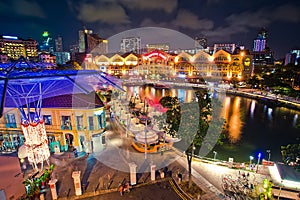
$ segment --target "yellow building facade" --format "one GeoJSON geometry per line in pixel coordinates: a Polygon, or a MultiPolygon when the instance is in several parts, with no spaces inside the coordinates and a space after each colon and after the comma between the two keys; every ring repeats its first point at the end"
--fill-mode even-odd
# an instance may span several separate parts
{"type": "Polygon", "coordinates": [[[174,80],[179,77],[185,79],[190,82],[199,82],[199,78],[210,80],[229,81],[235,79],[239,81],[243,81],[251,77],[253,72],[252,57],[242,50],[239,54],[232,54],[224,50],[220,50],[211,55],[203,51],[199,51],[193,55],[183,52],[176,54],[170,54],[159,50],[155,50],[145,54],[122,54],[124,55],[115,54],[111,56],[102,55],[98,55],[89,60],[89,65],[92,69],[104,71],[110,74],[118,77],[135,76],[140,76],[146,79],[157,79],[174,80]]]}
{"type": "MultiPolygon", "coordinates": [[[[91,102],[94,106],[87,105],[81,102],[62,104],[60,99],[68,100],[67,95],[63,95],[58,97],[48,99],[49,103],[52,103],[53,106],[49,106],[42,108],[41,117],[44,121],[49,143],[50,149],[53,153],[55,150],[55,146],[59,147],[60,151],[68,151],[69,147],[73,147],[80,151],[92,152],[95,146],[101,144],[95,144],[94,138],[100,136],[105,131],[106,125],[106,111],[103,103],[99,103],[99,100],[91,102]],[[70,105],[72,106],[65,106],[70,105]]],[[[24,143],[24,139],[21,127],[21,117],[18,109],[14,108],[5,108],[4,115],[0,120],[0,150],[3,152],[9,152],[15,150],[24,143]]],[[[90,97],[85,98],[85,95],[75,95],[75,96],[85,100],[90,100],[90,97]]],[[[43,100],[47,105],[47,99],[43,100]]],[[[74,96],[70,98],[74,98],[74,96]]]]}

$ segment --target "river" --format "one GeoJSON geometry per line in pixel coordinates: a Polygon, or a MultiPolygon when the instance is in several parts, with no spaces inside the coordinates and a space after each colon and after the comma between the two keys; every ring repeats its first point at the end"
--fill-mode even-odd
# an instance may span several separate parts
{"type": "MultiPolygon", "coordinates": [[[[229,157],[234,158],[234,161],[243,162],[249,162],[249,157],[253,155],[254,159],[252,162],[257,162],[258,154],[261,153],[261,159],[269,159],[273,161],[281,161],[281,146],[291,143],[299,142],[300,136],[300,129],[295,128],[300,121],[300,111],[282,107],[277,107],[273,105],[267,105],[262,102],[249,98],[231,95],[227,95],[224,93],[215,93],[214,97],[218,98],[222,103],[221,117],[225,119],[228,125],[228,131],[227,138],[222,146],[215,146],[213,150],[206,156],[210,157],[214,157],[213,151],[216,151],[216,159],[228,160],[229,157]]],[[[176,96],[182,101],[189,102],[194,99],[194,90],[191,88],[181,88],[159,89],[143,85],[145,86],[123,86],[129,95],[138,94],[143,98],[148,97],[158,101],[163,96],[176,96]]]]}

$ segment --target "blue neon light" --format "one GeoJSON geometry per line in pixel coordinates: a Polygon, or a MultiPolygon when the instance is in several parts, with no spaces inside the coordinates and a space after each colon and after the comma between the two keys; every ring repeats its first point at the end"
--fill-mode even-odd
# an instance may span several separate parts
{"type": "Polygon", "coordinates": [[[3,38],[8,39],[12,39],[17,40],[19,38],[15,36],[5,36],[4,34],[3,38]]]}

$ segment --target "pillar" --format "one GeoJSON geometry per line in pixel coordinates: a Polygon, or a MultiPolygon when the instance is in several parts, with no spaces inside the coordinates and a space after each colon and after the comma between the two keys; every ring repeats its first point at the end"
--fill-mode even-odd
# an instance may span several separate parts
{"type": "Polygon", "coordinates": [[[58,196],[57,198],[57,194],[56,185],[57,179],[51,179],[49,182],[51,192],[52,198],[53,200],[57,200],[58,196]]]}
{"type": "Polygon", "coordinates": [[[72,173],[72,177],[74,180],[75,192],[76,196],[82,195],[81,183],[80,178],[80,171],[75,171],[72,173]]]}
{"type": "Polygon", "coordinates": [[[130,171],[130,183],[131,185],[135,185],[136,183],[136,169],[137,165],[133,162],[131,163],[129,163],[130,171]]]}
{"type": "Polygon", "coordinates": [[[151,174],[151,181],[155,181],[155,177],[156,165],[152,165],[150,166],[151,174]]]}

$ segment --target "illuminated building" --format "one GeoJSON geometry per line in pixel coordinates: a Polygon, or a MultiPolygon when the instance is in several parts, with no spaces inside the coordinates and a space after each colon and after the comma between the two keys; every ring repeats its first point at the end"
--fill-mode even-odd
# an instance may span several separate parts
{"type": "Polygon", "coordinates": [[[148,52],[150,52],[156,50],[161,50],[167,52],[168,52],[170,48],[169,44],[165,43],[160,43],[162,44],[148,44],[146,45],[147,51],[148,52]]]}
{"type": "Polygon", "coordinates": [[[9,58],[8,58],[7,54],[3,53],[0,52],[0,63],[8,63],[9,62],[9,58]]]}
{"type": "Polygon", "coordinates": [[[71,57],[69,52],[53,52],[53,56],[54,54],[56,58],[56,64],[65,64],[72,59],[71,58],[71,57]]]}
{"type": "Polygon", "coordinates": [[[39,54],[39,60],[44,63],[50,63],[56,65],[56,56],[53,54],[45,52],[43,52],[39,54]]]}
{"type": "Polygon", "coordinates": [[[267,45],[266,46],[268,35],[268,33],[266,29],[262,29],[258,32],[257,37],[254,41],[253,52],[260,52],[264,51],[267,45]]]}
{"type": "Polygon", "coordinates": [[[131,52],[140,54],[138,53],[140,53],[141,45],[141,39],[138,37],[129,37],[127,38],[122,38],[120,45],[120,52],[122,53],[126,53],[131,52]]]}
{"type": "Polygon", "coordinates": [[[9,36],[4,35],[0,36],[0,52],[7,54],[8,57],[15,60],[21,57],[22,56],[29,59],[33,59],[37,57],[37,43],[35,40],[31,39],[29,39],[25,40],[16,36],[9,36]]]}
{"type": "Polygon", "coordinates": [[[214,50],[212,51],[216,52],[220,50],[224,50],[230,53],[233,53],[237,46],[236,44],[232,43],[216,43],[215,45],[214,43],[214,48],[213,48],[214,50]]]}
{"type": "Polygon", "coordinates": [[[257,73],[261,70],[261,67],[268,65],[274,65],[274,54],[268,46],[267,44],[268,38],[268,33],[266,29],[263,28],[258,32],[257,37],[254,41],[253,48],[253,52],[252,50],[251,55],[253,55],[253,63],[256,67],[255,69],[257,73]]]}
{"type": "Polygon", "coordinates": [[[53,41],[52,37],[49,35],[48,31],[44,31],[42,35],[42,41],[40,47],[40,51],[49,52],[54,52],[54,48],[53,41]]]}
{"type": "Polygon", "coordinates": [[[167,80],[172,80],[181,79],[185,81],[196,83],[202,81],[199,79],[218,81],[230,81],[234,79],[241,81],[249,78],[253,74],[252,55],[249,55],[248,51],[243,50],[236,54],[232,54],[224,50],[220,50],[213,54],[212,55],[204,51],[199,51],[195,54],[191,54],[184,52],[177,54],[170,54],[163,51],[156,50],[143,54],[137,54],[129,53],[121,55],[117,54],[109,55],[98,55],[90,58],[90,61],[95,65],[93,69],[101,70],[118,77],[137,76],[147,79],[153,79],[158,80],[162,79],[167,80]]]}
{"type": "Polygon", "coordinates": [[[300,61],[300,50],[294,49],[296,50],[291,50],[290,53],[286,54],[285,61],[284,65],[285,63],[285,65],[290,64],[298,65],[300,61]]]}
{"type": "Polygon", "coordinates": [[[195,48],[200,49],[206,49],[207,47],[207,39],[203,37],[195,37],[194,41],[195,39],[195,48]]]}
{"type": "Polygon", "coordinates": [[[62,38],[63,37],[59,36],[55,39],[55,51],[58,52],[63,52],[63,47],[62,38]]]}
{"type": "Polygon", "coordinates": [[[107,40],[102,38],[97,34],[96,34],[92,32],[94,31],[85,29],[86,30],[80,30],[79,33],[79,53],[92,53],[103,54],[107,53],[107,48],[108,42],[107,40]]]}
{"type": "MultiPolygon", "coordinates": [[[[55,149],[55,145],[58,145],[60,151],[67,151],[70,146],[76,147],[79,151],[85,151],[88,147],[91,148],[90,144],[93,136],[103,132],[106,126],[105,109],[103,104],[99,98],[95,93],[87,94],[62,95],[43,99],[43,107],[41,115],[44,122],[45,129],[47,130],[47,137],[50,149],[53,153],[55,149]]],[[[5,108],[5,117],[0,118],[0,141],[2,145],[6,145],[2,148],[6,151],[12,151],[16,150],[18,144],[20,146],[25,142],[21,127],[21,118],[19,109],[5,108]]]]}

